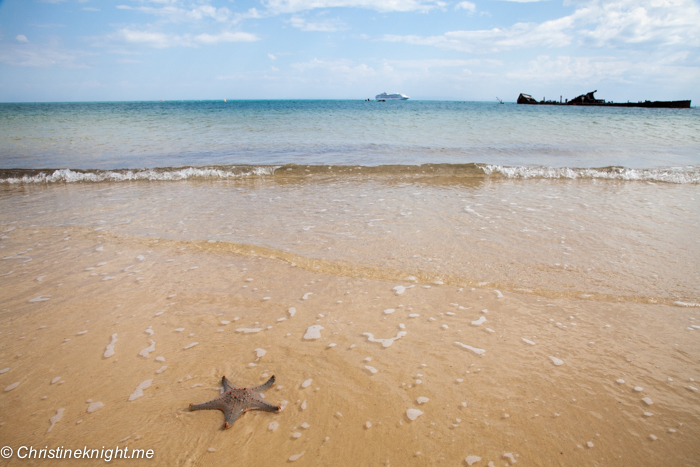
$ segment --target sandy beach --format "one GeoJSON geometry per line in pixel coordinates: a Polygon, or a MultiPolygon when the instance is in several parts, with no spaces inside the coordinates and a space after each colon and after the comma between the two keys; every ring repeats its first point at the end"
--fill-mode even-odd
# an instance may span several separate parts
{"type": "MultiPolygon", "coordinates": [[[[148,465],[201,465],[224,462],[236,465],[282,465],[297,455],[296,465],[487,465],[669,465],[695,465],[700,457],[697,357],[700,318],[696,308],[567,298],[552,299],[497,290],[488,286],[462,287],[411,280],[390,280],[317,272],[313,260],[301,265],[241,246],[234,252],[215,242],[159,239],[111,234],[108,229],[4,226],[2,256],[12,272],[2,277],[0,326],[2,406],[0,433],[7,446],[152,449],[155,455],[148,465]],[[226,431],[221,411],[190,412],[187,406],[217,398],[224,375],[238,386],[256,386],[275,374],[277,383],[265,393],[267,401],[285,406],[281,413],[247,412],[226,431]],[[320,339],[303,339],[312,326],[320,326],[320,339]],[[141,397],[129,400],[139,385],[150,380],[141,397]],[[113,356],[105,352],[113,341],[113,356]]],[[[14,459],[5,465],[42,465],[48,461],[14,459]]],[[[61,460],[60,465],[78,465],[85,460],[61,460]]]]}

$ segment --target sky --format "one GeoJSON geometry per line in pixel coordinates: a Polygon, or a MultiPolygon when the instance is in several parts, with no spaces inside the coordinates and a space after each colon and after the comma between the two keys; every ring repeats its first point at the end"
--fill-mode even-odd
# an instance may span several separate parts
{"type": "Polygon", "coordinates": [[[597,89],[597,98],[618,101],[693,99],[695,105],[700,102],[700,1],[690,0],[261,0],[0,0],[0,102],[181,100],[222,99],[366,99],[384,91],[404,93],[414,99],[515,101],[522,91],[538,99],[569,98],[597,89]]]}

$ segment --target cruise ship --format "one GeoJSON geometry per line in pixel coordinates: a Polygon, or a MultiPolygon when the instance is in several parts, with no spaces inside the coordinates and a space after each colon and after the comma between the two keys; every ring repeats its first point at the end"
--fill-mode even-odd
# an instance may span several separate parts
{"type": "Polygon", "coordinates": [[[377,101],[396,100],[408,100],[409,98],[408,96],[398,93],[388,94],[384,92],[375,96],[377,101]]]}

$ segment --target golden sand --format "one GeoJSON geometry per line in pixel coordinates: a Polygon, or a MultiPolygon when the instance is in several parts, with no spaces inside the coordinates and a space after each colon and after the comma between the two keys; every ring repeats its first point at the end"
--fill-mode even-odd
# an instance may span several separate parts
{"type": "MultiPolygon", "coordinates": [[[[249,251],[207,243],[147,238],[74,227],[15,227],[5,224],[0,283],[0,365],[0,391],[19,381],[18,387],[0,393],[0,444],[12,447],[91,449],[153,449],[153,460],[114,461],[136,465],[282,465],[301,453],[294,465],[466,465],[468,455],[480,466],[527,465],[699,465],[700,457],[700,390],[700,328],[699,308],[549,297],[495,290],[487,284],[476,288],[407,280],[382,280],[356,270],[349,274],[268,250],[249,251]],[[222,375],[240,386],[256,386],[275,374],[278,383],[265,393],[270,403],[288,402],[282,413],[247,412],[225,431],[220,411],[189,412],[188,405],[217,398],[222,375]],[[303,339],[308,327],[322,325],[321,339],[303,339]],[[367,338],[395,338],[402,330],[407,333],[387,347],[367,338]],[[145,380],[153,380],[138,399],[128,399],[145,380]],[[117,334],[112,357],[103,357],[112,335],[117,334]],[[156,349],[145,357],[138,354],[154,341],[156,349]],[[419,409],[423,414],[410,421],[407,410],[419,409]],[[97,401],[104,406],[88,414],[88,407],[97,401]],[[63,416],[47,431],[60,408],[63,416]],[[480,355],[456,342],[485,351],[480,355]],[[407,288],[399,296],[394,286],[407,288]],[[260,359],[255,349],[266,350],[260,359]]],[[[2,465],[46,465],[46,461],[13,458],[2,465]]],[[[61,460],[58,465],[98,465],[105,461],[61,460]]]]}

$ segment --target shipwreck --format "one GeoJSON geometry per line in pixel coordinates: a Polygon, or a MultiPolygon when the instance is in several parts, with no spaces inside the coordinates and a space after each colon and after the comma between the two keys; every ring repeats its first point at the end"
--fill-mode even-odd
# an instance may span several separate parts
{"type": "Polygon", "coordinates": [[[517,104],[538,105],[558,105],[581,106],[627,107],[658,108],[690,108],[691,100],[669,101],[648,101],[648,100],[636,102],[618,103],[613,102],[602,99],[596,99],[594,95],[597,90],[578,96],[572,99],[563,101],[561,95],[559,101],[542,99],[538,101],[528,94],[521,93],[517,100],[517,104]]]}

